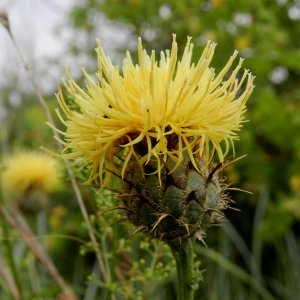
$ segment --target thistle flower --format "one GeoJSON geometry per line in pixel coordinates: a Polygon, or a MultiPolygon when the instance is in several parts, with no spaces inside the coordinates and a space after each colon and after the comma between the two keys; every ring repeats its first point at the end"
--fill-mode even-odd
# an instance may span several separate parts
{"type": "Polygon", "coordinates": [[[17,200],[22,207],[30,210],[30,206],[35,210],[40,208],[45,205],[45,200],[48,194],[54,191],[59,186],[61,177],[61,170],[57,159],[36,151],[20,151],[4,158],[4,169],[2,175],[2,181],[3,189],[10,195],[17,200]]]}
{"type": "Polygon", "coordinates": [[[227,207],[228,199],[224,193],[225,185],[218,177],[220,168],[213,161],[215,152],[219,162],[223,162],[241,127],[246,109],[246,102],[253,89],[253,77],[248,70],[241,71],[242,59],[233,67],[234,62],[238,55],[235,51],[218,75],[210,65],[216,45],[212,42],[208,41],[201,57],[196,63],[192,63],[193,45],[189,37],[181,59],[177,59],[177,42],[174,34],[171,49],[161,53],[158,61],[153,50],[150,55],[143,48],[141,39],[138,40],[138,64],[134,64],[128,52],[124,60],[121,72],[105,54],[100,43],[96,50],[98,57],[98,70],[96,82],[83,70],[85,77],[88,83],[86,89],[82,89],[70,76],[65,85],[72,102],[68,105],[60,88],[57,98],[64,115],[58,114],[67,128],[62,133],[64,137],[65,158],[75,159],[83,165],[91,168],[90,180],[99,181],[101,186],[108,186],[110,175],[115,175],[123,180],[119,191],[130,221],[152,236],[160,239],[181,241],[194,236],[201,238],[203,230],[207,225],[221,218],[223,209],[227,207]]]}

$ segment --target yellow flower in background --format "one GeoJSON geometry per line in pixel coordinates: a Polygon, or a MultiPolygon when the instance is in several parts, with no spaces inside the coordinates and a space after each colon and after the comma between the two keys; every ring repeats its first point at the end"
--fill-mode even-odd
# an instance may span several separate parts
{"type": "Polygon", "coordinates": [[[61,178],[61,170],[58,160],[44,153],[36,151],[20,151],[4,158],[4,169],[2,175],[2,183],[4,190],[17,197],[22,197],[27,194],[36,190],[38,190],[46,194],[52,192],[59,186],[61,178]]]}
{"type": "Polygon", "coordinates": [[[221,162],[229,150],[233,140],[238,138],[237,133],[241,127],[246,109],[246,102],[253,89],[253,77],[248,70],[241,71],[242,58],[233,66],[239,52],[234,52],[218,75],[210,65],[215,49],[215,43],[208,41],[201,57],[194,63],[192,62],[193,46],[189,37],[181,59],[177,58],[177,42],[174,34],[171,50],[162,51],[158,60],[154,51],[149,54],[143,48],[141,39],[138,40],[138,64],[134,64],[128,52],[124,60],[121,72],[105,54],[100,43],[96,50],[98,57],[98,69],[96,82],[84,71],[85,76],[88,83],[86,89],[82,89],[70,76],[65,86],[76,109],[68,107],[70,102],[65,100],[62,90],[58,93],[58,101],[65,116],[59,115],[67,130],[62,133],[64,137],[65,158],[79,160],[82,165],[92,166],[91,179],[101,179],[111,172],[124,178],[129,161],[136,160],[139,166],[143,166],[155,160],[157,172],[160,172],[167,160],[175,162],[171,172],[175,171],[183,160],[186,152],[197,170],[196,157],[206,157],[207,163],[215,152],[221,162]]]}
{"type": "Polygon", "coordinates": [[[223,3],[224,5],[224,0],[212,0],[210,1],[213,7],[216,8],[222,5],[223,3]]]}
{"type": "Polygon", "coordinates": [[[295,174],[291,176],[289,182],[290,187],[293,192],[299,192],[300,190],[300,174],[295,174]]]}
{"type": "Polygon", "coordinates": [[[252,42],[251,37],[249,34],[245,34],[240,36],[235,39],[235,48],[240,51],[244,50],[245,49],[250,47],[252,42]]]}

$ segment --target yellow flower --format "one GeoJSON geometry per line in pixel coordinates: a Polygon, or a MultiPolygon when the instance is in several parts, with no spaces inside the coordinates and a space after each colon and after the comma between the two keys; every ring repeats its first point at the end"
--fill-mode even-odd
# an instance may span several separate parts
{"type": "Polygon", "coordinates": [[[57,160],[43,153],[40,153],[36,151],[20,151],[4,159],[4,168],[2,176],[3,189],[16,196],[23,196],[27,193],[35,190],[39,190],[45,193],[53,192],[59,186],[61,171],[57,160]]]}
{"type": "Polygon", "coordinates": [[[249,34],[246,34],[242,35],[236,38],[235,43],[235,47],[240,51],[244,50],[245,49],[250,47],[251,45],[251,36],[249,34]]]}
{"type": "Polygon", "coordinates": [[[223,3],[224,5],[224,0],[212,0],[210,1],[213,7],[216,8],[222,5],[223,3]]]}
{"type": "Polygon", "coordinates": [[[162,51],[158,61],[153,50],[150,55],[143,48],[141,39],[138,40],[138,64],[134,64],[128,52],[123,62],[122,71],[105,55],[100,42],[96,50],[98,57],[98,69],[96,82],[84,71],[85,76],[88,83],[86,89],[82,89],[68,74],[69,79],[65,86],[72,100],[76,105],[77,109],[70,109],[60,89],[57,96],[60,106],[66,117],[59,115],[66,128],[64,135],[65,158],[80,160],[83,165],[91,166],[91,179],[101,179],[111,172],[123,177],[130,161],[134,158],[140,166],[156,161],[158,174],[168,159],[174,161],[173,173],[183,160],[183,153],[187,153],[196,169],[195,157],[206,157],[208,162],[215,151],[222,162],[243,122],[246,109],[246,102],[253,89],[253,77],[247,69],[241,72],[242,58],[234,67],[232,66],[239,52],[235,51],[218,75],[210,65],[216,44],[208,41],[202,55],[196,63],[192,63],[193,45],[189,37],[181,59],[177,58],[177,42],[174,34],[171,50],[162,51]]]}

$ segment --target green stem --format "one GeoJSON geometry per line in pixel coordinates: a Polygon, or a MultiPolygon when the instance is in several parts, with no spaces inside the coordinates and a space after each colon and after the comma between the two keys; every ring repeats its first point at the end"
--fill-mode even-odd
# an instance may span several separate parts
{"type": "Polygon", "coordinates": [[[173,255],[176,261],[177,273],[177,300],[194,300],[195,283],[195,279],[193,259],[193,247],[192,242],[189,240],[182,244],[170,245],[173,255]]]}
{"type": "MultiPolygon", "coordinates": [[[[13,247],[11,243],[9,230],[8,225],[7,223],[3,221],[1,225],[2,225],[3,235],[8,239],[2,244],[7,247],[6,248],[7,252],[6,253],[9,265],[10,266],[13,278],[16,285],[18,296],[19,298],[15,298],[18,299],[22,299],[23,292],[22,287],[21,281],[20,279],[15,260],[13,253],[13,247]]],[[[0,211],[2,215],[3,216],[2,212],[4,208],[0,206],[0,211]]]]}

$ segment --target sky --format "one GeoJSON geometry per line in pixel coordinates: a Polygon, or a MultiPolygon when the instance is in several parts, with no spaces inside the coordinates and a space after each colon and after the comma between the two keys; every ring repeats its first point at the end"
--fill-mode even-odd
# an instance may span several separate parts
{"type": "MultiPolygon", "coordinates": [[[[32,69],[42,70],[45,66],[45,62],[56,57],[63,55],[66,49],[66,46],[59,37],[55,35],[56,26],[65,24],[65,17],[69,9],[76,1],[66,0],[62,1],[56,0],[0,0],[0,9],[6,12],[9,19],[10,29],[26,62],[29,63],[32,69]]],[[[20,59],[14,46],[5,29],[1,25],[0,30],[0,66],[1,74],[5,75],[0,77],[0,88],[11,83],[9,81],[13,80],[23,88],[28,86],[25,73],[20,59]]],[[[48,81],[54,71],[49,68],[49,74],[45,74],[48,81]]],[[[53,84],[51,82],[51,89],[53,84]]]]}
{"type": "MultiPolygon", "coordinates": [[[[87,40],[87,34],[74,33],[71,29],[66,17],[71,7],[84,2],[77,0],[0,0],[0,10],[4,11],[8,14],[11,30],[24,58],[30,65],[31,69],[35,70],[39,77],[39,81],[45,94],[52,92],[64,76],[64,66],[70,69],[72,75],[76,77],[84,66],[89,66],[90,58],[83,54],[76,57],[76,62],[73,57],[68,51],[68,41],[76,39],[77,44],[89,48],[94,45],[89,44],[94,43],[96,48],[96,38],[100,38],[105,51],[113,55],[115,49],[129,41],[126,38],[129,32],[126,28],[111,23],[103,17],[97,16],[94,21],[98,28],[92,37],[87,40]],[[53,63],[56,59],[60,63],[53,63]]],[[[5,29],[0,26],[0,66],[1,74],[5,75],[0,77],[0,88],[10,85],[12,81],[22,90],[29,88],[30,83],[18,56],[16,50],[5,29]]]]}
{"type": "MultiPolygon", "coordinates": [[[[113,62],[120,65],[124,56],[115,50],[126,45],[127,49],[136,48],[136,39],[130,39],[131,31],[124,26],[110,21],[100,14],[90,17],[95,27],[94,32],[88,34],[73,29],[69,22],[68,14],[73,5],[83,5],[86,1],[78,0],[0,0],[0,10],[8,15],[10,28],[23,58],[30,69],[44,96],[54,96],[57,90],[57,86],[66,78],[65,67],[69,70],[73,78],[77,78],[82,72],[83,67],[97,71],[96,54],[93,60],[83,51],[97,46],[96,39],[100,39],[104,50],[111,58],[113,62]],[[83,52],[75,55],[68,50],[70,41],[76,44],[83,52]]],[[[24,95],[35,95],[32,83],[28,74],[25,70],[17,51],[4,27],[0,25],[0,126],[10,119],[8,106],[14,109],[23,103],[24,95]]]]}

